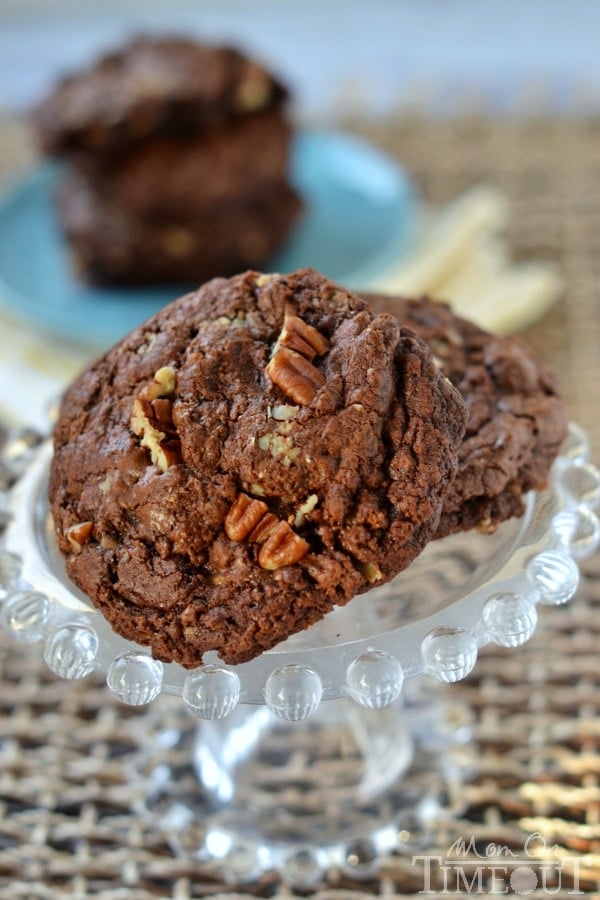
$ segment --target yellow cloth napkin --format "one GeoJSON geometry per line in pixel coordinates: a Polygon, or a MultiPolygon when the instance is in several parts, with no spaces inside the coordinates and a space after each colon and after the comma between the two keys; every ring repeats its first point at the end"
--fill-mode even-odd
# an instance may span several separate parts
{"type": "Polygon", "coordinates": [[[509,217],[508,205],[502,193],[492,187],[480,187],[471,190],[442,210],[423,210],[413,252],[392,269],[385,272],[370,286],[373,290],[388,294],[420,295],[426,292],[437,299],[446,300],[458,314],[497,334],[508,334],[524,328],[540,317],[559,296],[561,287],[558,271],[551,263],[531,262],[516,265],[511,262],[504,233],[509,217]]]}

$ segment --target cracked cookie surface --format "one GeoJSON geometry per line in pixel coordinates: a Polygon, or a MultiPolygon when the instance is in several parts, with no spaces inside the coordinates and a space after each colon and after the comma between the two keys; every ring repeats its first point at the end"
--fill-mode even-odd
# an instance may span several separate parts
{"type": "Polygon", "coordinates": [[[524,495],[528,490],[545,487],[552,464],[566,435],[567,417],[555,377],[523,342],[513,337],[497,337],[453,313],[448,305],[426,298],[414,299],[376,295],[364,295],[376,313],[392,313],[398,321],[414,329],[429,345],[439,368],[460,391],[467,405],[469,415],[464,441],[459,453],[459,471],[446,497],[436,537],[476,527],[484,531],[494,529],[502,520],[524,513],[524,495]]]}
{"type": "Polygon", "coordinates": [[[444,494],[455,473],[466,415],[461,397],[437,369],[427,345],[390,315],[374,315],[364,301],[308,269],[285,276],[248,273],[229,279],[215,279],[156,314],[84,372],[65,395],[56,431],[49,493],[58,541],[71,579],[86,592],[119,634],[151,647],[156,658],[194,667],[210,649],[228,663],[244,662],[315,622],[336,605],[394,576],[414,559],[437,528],[444,494]]]}

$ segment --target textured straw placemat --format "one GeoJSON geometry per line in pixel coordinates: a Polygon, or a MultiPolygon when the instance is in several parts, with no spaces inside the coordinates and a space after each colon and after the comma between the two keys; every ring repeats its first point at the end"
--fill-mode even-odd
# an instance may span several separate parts
{"type": "MultiPolygon", "coordinates": [[[[293,893],[269,877],[249,892],[235,891],[201,868],[173,857],[162,838],[129,813],[130,790],[123,768],[136,745],[136,720],[145,713],[116,705],[98,679],[77,683],[58,682],[45,671],[37,649],[20,650],[0,637],[0,898],[81,898],[93,895],[107,900],[139,900],[156,897],[184,899],[209,895],[285,897],[293,893]]],[[[580,890],[592,895],[600,889],[600,669],[600,557],[585,563],[587,577],[576,599],[568,608],[545,610],[534,640],[518,651],[484,651],[472,677],[452,690],[471,704],[475,717],[476,769],[464,791],[465,808],[460,818],[435,829],[427,854],[444,856],[455,837],[474,838],[483,850],[494,843],[522,852],[526,836],[539,831],[549,844],[557,844],[564,862],[560,875],[547,885],[567,897],[578,869],[580,890]]],[[[434,123],[415,116],[361,130],[406,163],[427,199],[445,203],[470,185],[488,181],[503,189],[513,204],[510,239],[517,258],[544,257],[558,261],[566,284],[564,298],[526,337],[559,372],[572,414],[592,435],[597,460],[600,453],[598,402],[600,327],[600,121],[491,121],[481,117],[434,123]]],[[[322,900],[415,894],[423,889],[423,869],[408,857],[390,856],[374,879],[356,883],[335,874],[313,892],[322,900]]],[[[24,157],[21,131],[5,125],[0,134],[4,167],[24,157]]]]}

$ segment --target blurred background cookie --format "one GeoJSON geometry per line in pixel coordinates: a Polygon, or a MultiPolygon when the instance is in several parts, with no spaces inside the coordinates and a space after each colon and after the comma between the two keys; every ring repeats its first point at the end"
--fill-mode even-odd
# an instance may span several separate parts
{"type": "Polygon", "coordinates": [[[286,110],[287,89],[268,71],[232,48],[204,46],[186,39],[139,37],[98,60],[91,67],[63,79],[37,107],[33,115],[42,149],[65,160],[66,166],[59,192],[59,219],[73,254],[75,269],[85,279],[98,284],[144,284],[164,282],[198,282],[217,275],[232,274],[248,267],[261,268],[284,242],[302,206],[287,177],[292,129],[286,110]]]}
{"type": "Polygon", "coordinates": [[[113,52],[104,55],[87,68],[63,78],[49,95],[38,104],[34,116],[44,151],[54,155],[67,155],[75,150],[96,154],[107,154],[120,151],[152,136],[196,134],[221,122],[271,107],[279,107],[286,96],[286,89],[265,69],[233,48],[208,46],[180,37],[141,36],[132,39],[113,52]]]}
{"type": "Polygon", "coordinates": [[[57,194],[58,217],[73,252],[75,265],[83,276],[98,284],[137,285],[171,281],[200,283],[220,272],[230,274],[254,267],[255,259],[267,259],[285,238],[301,207],[297,194],[284,180],[271,183],[261,192],[198,210],[191,208],[163,216],[140,217],[129,213],[125,207],[102,199],[78,172],[70,172],[64,177],[57,194]]]}
{"type": "Polygon", "coordinates": [[[253,198],[287,180],[291,126],[279,110],[269,109],[237,120],[220,123],[198,135],[191,135],[187,138],[157,137],[140,142],[108,163],[90,154],[70,157],[70,167],[98,198],[126,210],[130,215],[159,220],[165,217],[181,216],[184,211],[198,216],[222,203],[253,198]]]}

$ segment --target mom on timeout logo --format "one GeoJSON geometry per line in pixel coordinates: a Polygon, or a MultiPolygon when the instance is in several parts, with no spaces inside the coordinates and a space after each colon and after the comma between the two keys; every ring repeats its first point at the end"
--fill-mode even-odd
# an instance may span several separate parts
{"type": "Polygon", "coordinates": [[[579,862],[577,858],[562,856],[557,844],[549,845],[540,833],[535,832],[529,835],[524,842],[522,850],[516,851],[505,845],[490,843],[484,846],[478,845],[473,835],[467,841],[461,836],[449,847],[445,856],[431,855],[417,855],[412,857],[412,865],[423,864],[423,886],[419,894],[514,894],[522,897],[531,894],[551,894],[583,895],[579,887],[579,862]]]}

